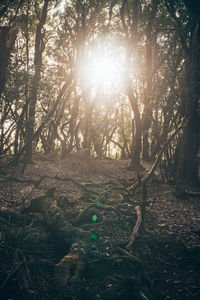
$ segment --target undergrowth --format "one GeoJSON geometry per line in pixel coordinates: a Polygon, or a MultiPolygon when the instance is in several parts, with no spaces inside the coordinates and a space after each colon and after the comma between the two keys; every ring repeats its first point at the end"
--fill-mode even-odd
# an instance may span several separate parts
{"type": "MultiPolygon", "coordinates": [[[[73,300],[167,300],[173,299],[178,300],[188,299],[197,300],[200,294],[199,287],[200,251],[189,252],[185,245],[169,235],[152,234],[143,230],[136,239],[130,252],[125,249],[136,220],[136,216],[133,208],[135,204],[130,205],[130,200],[123,186],[120,191],[122,197],[116,201],[112,196],[113,189],[110,182],[85,183],[86,190],[80,199],[80,207],[75,209],[70,222],[71,226],[84,232],[85,239],[77,241],[77,236],[72,236],[73,242],[81,244],[84,248],[83,267],[79,273],[73,274],[73,268],[68,268],[69,280],[65,286],[58,286],[55,280],[55,265],[66,255],[70,262],[70,252],[62,240],[51,234],[41,221],[35,222],[37,216],[33,215],[30,222],[25,222],[21,219],[16,220],[8,217],[0,217],[0,254],[1,260],[0,279],[1,299],[26,300],[26,299],[73,300]],[[111,196],[107,197],[108,190],[111,196]]],[[[76,258],[76,254],[72,253],[71,257],[76,258]]],[[[60,212],[65,209],[64,204],[60,212]]]]}

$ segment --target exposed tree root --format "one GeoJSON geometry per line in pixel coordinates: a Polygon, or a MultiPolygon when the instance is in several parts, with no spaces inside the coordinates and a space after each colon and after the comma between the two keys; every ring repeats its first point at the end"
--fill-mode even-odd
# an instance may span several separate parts
{"type": "Polygon", "coordinates": [[[142,215],[141,210],[139,205],[135,207],[135,208],[137,215],[137,221],[135,225],[128,244],[126,247],[128,249],[130,249],[134,242],[136,237],[138,236],[138,234],[142,221],[142,215]]]}
{"type": "MultiPolygon", "coordinates": [[[[126,202],[130,202],[130,193],[127,188],[116,181],[108,182],[105,181],[97,183],[81,183],[69,177],[49,176],[41,176],[39,180],[27,181],[32,184],[41,183],[44,178],[48,178],[63,181],[71,181],[77,186],[82,189],[83,193],[81,197],[83,208],[78,215],[73,217],[73,220],[66,220],[62,209],[58,204],[54,196],[55,188],[50,188],[47,192],[32,200],[29,207],[26,208],[21,212],[26,213],[39,213],[42,215],[43,221],[47,229],[52,235],[53,239],[62,241],[66,246],[66,253],[55,266],[55,277],[58,285],[68,287],[68,283],[79,278],[84,271],[86,265],[95,261],[117,261],[117,259],[124,260],[131,260],[133,264],[141,264],[141,260],[124,249],[118,247],[118,251],[122,252],[122,255],[112,255],[108,257],[103,255],[96,255],[89,260],[92,244],[96,242],[97,236],[101,236],[104,235],[111,220],[116,220],[116,213],[120,221],[125,215],[130,215],[130,205],[126,202]],[[119,190],[124,196],[121,197],[120,203],[115,203],[116,201],[107,200],[107,194],[114,189],[119,190]],[[92,223],[92,216],[95,216],[98,215],[98,220],[92,223]]],[[[134,231],[129,242],[129,248],[130,248],[137,233],[134,231]]],[[[110,237],[111,241],[112,243],[112,237],[110,237]]]]}

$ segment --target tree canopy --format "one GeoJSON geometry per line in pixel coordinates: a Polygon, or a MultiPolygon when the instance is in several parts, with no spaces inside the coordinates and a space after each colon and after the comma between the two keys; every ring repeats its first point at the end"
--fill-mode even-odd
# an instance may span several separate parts
{"type": "Polygon", "coordinates": [[[102,158],[106,157],[116,159],[127,158],[131,159],[130,168],[137,168],[142,160],[154,161],[162,147],[174,132],[178,132],[161,155],[161,166],[165,180],[174,181],[178,184],[196,184],[198,180],[200,71],[200,48],[199,5],[196,1],[118,0],[36,1],[29,0],[7,1],[2,0],[0,6],[0,100],[1,131],[0,150],[1,155],[13,154],[13,164],[22,161],[26,164],[32,161],[33,154],[37,152],[65,157],[72,153],[83,151],[93,157],[102,158]]]}

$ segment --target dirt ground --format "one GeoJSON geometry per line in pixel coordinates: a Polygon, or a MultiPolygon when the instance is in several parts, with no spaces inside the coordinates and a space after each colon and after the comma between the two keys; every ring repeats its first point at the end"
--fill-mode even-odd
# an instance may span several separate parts
{"type": "MultiPolygon", "coordinates": [[[[179,300],[200,299],[200,199],[196,196],[200,191],[196,188],[194,193],[184,193],[177,196],[174,186],[162,182],[158,171],[147,186],[147,197],[146,218],[143,230],[136,239],[129,254],[126,249],[132,231],[137,220],[135,205],[141,205],[142,193],[140,186],[132,197],[128,196],[126,191],[136,179],[144,174],[145,170],[129,171],[129,160],[100,160],[90,159],[84,156],[73,155],[64,160],[52,157],[37,155],[33,164],[27,166],[25,172],[21,172],[23,166],[11,167],[6,166],[6,162],[1,158],[0,181],[0,206],[1,218],[8,218],[9,212],[22,214],[25,208],[29,207],[31,200],[46,192],[50,188],[55,187],[54,197],[64,212],[64,216],[69,223],[85,230],[92,229],[94,238],[88,237],[87,261],[83,272],[70,280],[64,290],[54,294],[51,287],[38,290],[29,283],[27,290],[18,292],[19,285],[10,282],[16,278],[17,271],[13,270],[13,275],[10,279],[8,270],[5,266],[5,262],[1,262],[2,268],[0,275],[3,299],[108,299],[170,299],[179,300]],[[87,199],[83,197],[84,191],[81,186],[89,187],[96,194],[87,199]],[[139,265],[132,263],[134,256],[140,260],[139,265]],[[94,205],[85,207],[94,200],[94,205]]],[[[63,254],[52,255],[52,261],[57,264],[63,254]]],[[[0,247],[5,244],[2,232],[0,247]]],[[[39,217],[32,214],[32,218],[39,217]]],[[[25,289],[22,283],[22,290],[25,289]]]]}

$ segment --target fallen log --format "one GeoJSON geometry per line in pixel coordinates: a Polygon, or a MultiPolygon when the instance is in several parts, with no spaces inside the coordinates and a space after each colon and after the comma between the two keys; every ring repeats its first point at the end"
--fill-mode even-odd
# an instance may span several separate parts
{"type": "Polygon", "coordinates": [[[63,257],[55,266],[55,278],[58,284],[58,285],[65,286],[67,285],[69,281],[75,279],[81,274],[83,270],[85,265],[87,252],[86,251],[83,243],[79,242],[75,242],[77,243],[73,243],[68,254],[63,257]]]}
{"type": "Polygon", "coordinates": [[[55,188],[50,188],[47,192],[32,200],[30,206],[24,209],[22,212],[23,213],[38,212],[42,214],[43,218],[43,220],[47,228],[53,235],[57,239],[59,239],[63,241],[68,246],[72,245],[71,244],[72,234],[72,226],[66,221],[63,213],[61,208],[57,205],[57,201],[54,198],[55,188]]]}

